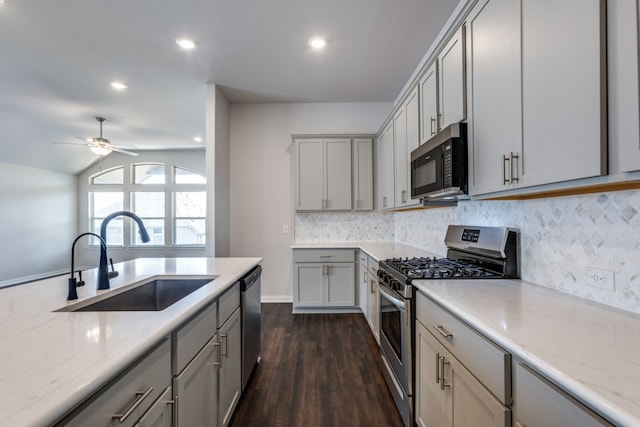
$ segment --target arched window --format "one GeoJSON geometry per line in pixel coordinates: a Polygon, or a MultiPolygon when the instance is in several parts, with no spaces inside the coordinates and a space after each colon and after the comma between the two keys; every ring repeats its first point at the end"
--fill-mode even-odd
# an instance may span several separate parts
{"type": "MultiPolygon", "coordinates": [[[[183,167],[162,163],[150,163],[131,163],[130,167],[120,166],[103,171],[89,177],[88,187],[89,229],[99,234],[103,219],[112,212],[126,210],[136,213],[143,221],[151,238],[150,242],[145,244],[159,247],[180,246],[204,246],[206,231],[206,178],[183,167]]],[[[117,217],[109,222],[107,232],[107,243],[112,246],[135,247],[142,244],[136,225],[117,217]]]]}

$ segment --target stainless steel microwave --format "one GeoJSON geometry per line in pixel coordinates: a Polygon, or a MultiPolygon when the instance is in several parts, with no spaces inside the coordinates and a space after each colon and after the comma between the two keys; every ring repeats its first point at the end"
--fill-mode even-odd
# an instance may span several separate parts
{"type": "Polygon", "coordinates": [[[445,200],[463,198],[468,194],[467,132],[466,123],[456,123],[447,127],[411,153],[411,199],[422,198],[428,200],[445,200]]]}

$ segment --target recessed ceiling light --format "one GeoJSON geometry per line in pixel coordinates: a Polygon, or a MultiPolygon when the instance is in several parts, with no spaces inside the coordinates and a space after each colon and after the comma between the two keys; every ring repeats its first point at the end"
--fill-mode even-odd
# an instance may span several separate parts
{"type": "Polygon", "coordinates": [[[320,37],[314,37],[308,40],[309,46],[310,46],[314,49],[321,49],[325,47],[326,45],[326,41],[324,38],[320,37]]]}
{"type": "Polygon", "coordinates": [[[193,138],[194,141],[199,143],[202,142],[203,139],[201,137],[197,136],[193,138]]]}
{"type": "Polygon", "coordinates": [[[194,49],[196,47],[196,43],[194,40],[187,38],[180,38],[176,40],[176,43],[182,48],[188,50],[194,49]]]}
{"type": "Polygon", "coordinates": [[[121,82],[111,82],[110,84],[113,89],[121,91],[127,89],[128,87],[127,85],[121,82]]]}

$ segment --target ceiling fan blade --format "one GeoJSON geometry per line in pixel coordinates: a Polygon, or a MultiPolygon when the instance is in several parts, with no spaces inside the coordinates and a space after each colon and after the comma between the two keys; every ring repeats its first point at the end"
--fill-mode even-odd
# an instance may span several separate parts
{"type": "Polygon", "coordinates": [[[111,150],[117,152],[128,155],[133,156],[138,156],[138,153],[133,152],[112,146],[111,145],[111,150]]]}
{"type": "Polygon", "coordinates": [[[87,143],[73,142],[54,141],[52,141],[53,143],[60,144],[76,145],[81,146],[85,146],[89,145],[87,143]]]}

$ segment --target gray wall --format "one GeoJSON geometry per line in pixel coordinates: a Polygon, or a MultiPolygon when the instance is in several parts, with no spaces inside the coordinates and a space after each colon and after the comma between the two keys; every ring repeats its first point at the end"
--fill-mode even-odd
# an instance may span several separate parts
{"type": "Polygon", "coordinates": [[[70,250],[73,239],[77,231],[77,178],[72,175],[0,162],[0,284],[9,282],[19,278],[26,278],[58,270],[68,269],[70,264],[70,250]]]}

